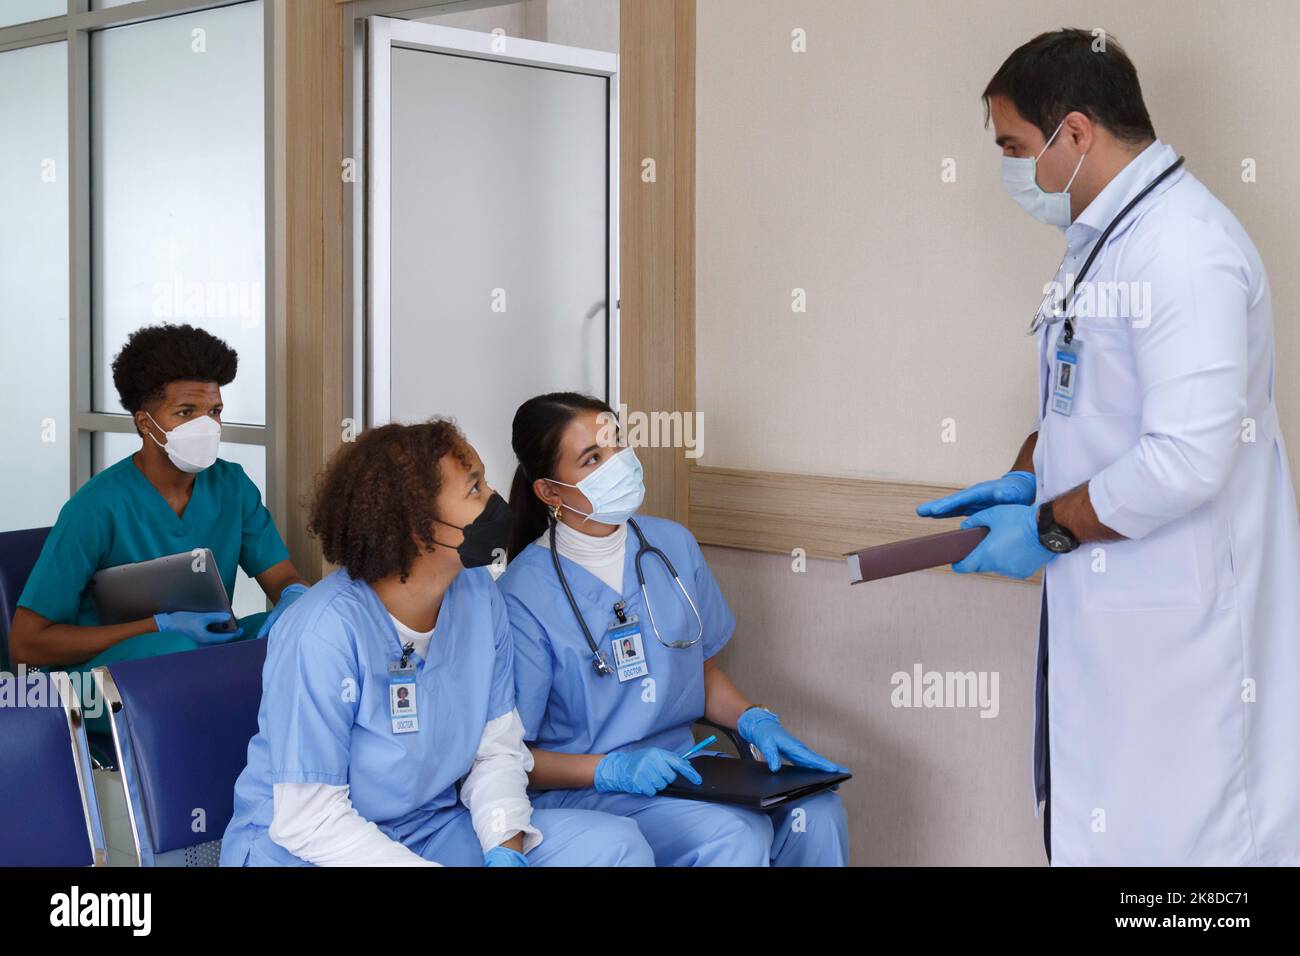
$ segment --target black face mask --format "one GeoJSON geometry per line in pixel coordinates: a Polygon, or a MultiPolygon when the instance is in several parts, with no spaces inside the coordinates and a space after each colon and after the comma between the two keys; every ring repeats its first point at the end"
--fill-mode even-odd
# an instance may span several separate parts
{"type": "Polygon", "coordinates": [[[470,524],[462,527],[435,519],[438,523],[462,530],[464,541],[456,548],[462,564],[465,569],[487,566],[493,563],[498,551],[504,553],[508,548],[514,518],[507,503],[499,494],[493,491],[483,512],[470,524]]]}

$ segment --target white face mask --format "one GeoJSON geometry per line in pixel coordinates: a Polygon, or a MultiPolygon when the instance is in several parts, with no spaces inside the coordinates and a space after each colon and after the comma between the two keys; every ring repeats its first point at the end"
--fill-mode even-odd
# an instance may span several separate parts
{"type": "Polygon", "coordinates": [[[562,506],[587,519],[606,524],[617,525],[627,521],[643,503],[645,492],[642,467],[633,450],[629,447],[613,455],[575,485],[548,478],[549,482],[575,488],[587,498],[593,509],[591,513],[582,512],[567,505],[562,506]]]}
{"type": "Polygon", "coordinates": [[[176,427],[168,433],[146,412],[151,422],[168,437],[166,444],[161,443],[150,432],[150,437],[163,449],[172,463],[183,472],[194,474],[200,472],[211,466],[217,460],[222,426],[210,416],[205,415],[176,427]]]}
{"type": "Polygon", "coordinates": [[[1007,192],[1029,215],[1046,224],[1066,228],[1071,221],[1069,188],[1078,173],[1086,154],[1082,155],[1063,191],[1058,193],[1048,193],[1039,186],[1037,180],[1037,161],[1055,139],[1063,126],[1063,120],[1035,158],[1002,157],[1002,182],[1007,192]]]}

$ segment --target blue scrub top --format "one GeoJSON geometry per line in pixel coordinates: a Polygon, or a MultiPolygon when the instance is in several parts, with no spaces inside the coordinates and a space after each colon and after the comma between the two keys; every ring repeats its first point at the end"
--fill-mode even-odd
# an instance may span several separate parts
{"type": "MultiPolygon", "coordinates": [[[[613,603],[624,600],[628,616],[638,617],[649,674],[620,683],[616,674],[599,677],[592,667],[592,655],[556,574],[549,549],[532,543],[511,561],[499,583],[508,608],[514,640],[516,697],[527,741],[542,749],[568,753],[608,753],[632,747],[656,746],[681,752],[693,745],[690,725],[704,715],[703,664],[723,648],[733,634],[736,621],[691,532],[667,518],[635,517],[649,543],[667,554],[699,611],[703,624],[703,639],[688,649],[666,648],[653,636],[634,568],[639,539],[628,527],[622,593],[616,592],[593,574],[561,555],[560,560],[571,589],[593,637],[610,665],[616,664],[607,629],[614,622],[613,603]]],[[[698,631],[696,619],[662,561],[647,552],[641,563],[657,623],[665,641],[692,640],[698,631]]]]}
{"type": "Polygon", "coordinates": [[[257,732],[248,746],[248,762],[235,785],[234,812],[222,845],[222,865],[303,865],[303,861],[270,839],[267,832],[273,817],[273,788],[275,783],[314,783],[349,786],[352,806],[391,838],[411,848],[425,843],[451,816],[437,812],[457,804],[457,783],[471,770],[486,722],[513,711],[512,648],[505,604],[486,567],[461,571],[444,597],[426,659],[411,656],[416,668],[418,732],[397,734],[392,731],[388,665],[401,657],[401,640],[384,605],[370,586],[340,570],[323,579],[290,606],[270,630],[257,732]]]}
{"type": "Polygon", "coordinates": [[[252,578],[290,557],[258,490],[240,465],[219,459],[195,476],[191,498],[180,517],[128,456],[90,479],[64,504],[17,603],[55,623],[93,626],[99,623],[87,585],[94,574],[102,569],[204,548],[212,551],[228,596],[233,597],[238,566],[252,578]]]}

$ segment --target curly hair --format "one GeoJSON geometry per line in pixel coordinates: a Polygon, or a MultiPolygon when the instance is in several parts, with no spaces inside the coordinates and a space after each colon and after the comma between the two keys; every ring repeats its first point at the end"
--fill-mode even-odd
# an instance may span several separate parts
{"type": "Polygon", "coordinates": [[[436,417],[419,424],[390,424],[364,431],[354,442],[342,446],[317,479],[307,530],[319,539],[326,560],[345,568],[351,577],[372,583],[395,573],[405,582],[417,555],[434,547],[433,524],[437,517],[436,500],[441,487],[440,461],[450,453],[469,468],[472,462],[469,444],[453,421],[436,417]]]}
{"type": "Polygon", "coordinates": [[[216,382],[220,387],[229,384],[236,377],[238,354],[222,340],[203,330],[187,324],[161,324],[141,328],[132,333],[112,363],[113,380],[124,408],[132,414],[163,396],[166,385],[175,381],[216,382]]]}

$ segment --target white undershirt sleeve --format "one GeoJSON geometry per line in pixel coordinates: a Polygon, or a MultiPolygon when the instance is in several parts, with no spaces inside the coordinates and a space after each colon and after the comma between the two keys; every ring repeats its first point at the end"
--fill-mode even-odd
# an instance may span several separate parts
{"type": "Polygon", "coordinates": [[[526,792],[529,771],[533,768],[533,758],[523,741],[524,729],[517,710],[513,710],[489,721],[484,728],[473,766],[461,789],[461,799],[470,812],[472,823],[485,853],[519,833],[524,833],[523,853],[527,853],[542,842],[542,833],[530,824],[532,808],[526,792]]]}
{"type": "Polygon", "coordinates": [[[441,865],[424,859],[382,832],[375,823],[364,819],[351,804],[348,786],[310,783],[275,783],[273,789],[273,817],[268,834],[273,841],[305,861],[320,866],[436,866],[441,865]]]}

